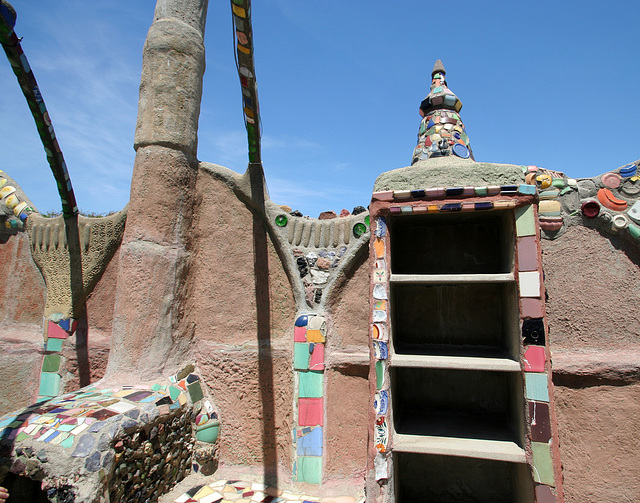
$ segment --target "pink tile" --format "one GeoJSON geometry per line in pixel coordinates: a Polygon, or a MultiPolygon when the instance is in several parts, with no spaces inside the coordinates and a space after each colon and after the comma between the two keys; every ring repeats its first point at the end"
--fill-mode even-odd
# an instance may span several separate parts
{"type": "Polygon", "coordinates": [[[310,357],[309,366],[309,370],[318,371],[322,371],[325,369],[324,364],[325,347],[324,344],[316,343],[313,351],[310,357]]]}
{"type": "Polygon", "coordinates": [[[518,266],[519,271],[538,271],[538,249],[536,236],[527,236],[525,237],[519,238],[517,246],[518,266]]]}
{"type": "Polygon", "coordinates": [[[521,316],[523,318],[540,318],[544,316],[544,307],[543,303],[541,299],[529,298],[521,298],[522,307],[521,316]]]}
{"type": "Polygon", "coordinates": [[[378,192],[374,192],[372,195],[373,199],[385,201],[389,201],[393,200],[393,191],[382,191],[378,192]]]}
{"type": "Polygon", "coordinates": [[[54,322],[49,320],[48,323],[48,328],[47,333],[49,338],[66,339],[69,337],[69,334],[58,325],[54,322]]]}
{"type": "Polygon", "coordinates": [[[308,426],[323,425],[323,398],[299,398],[298,404],[299,408],[299,415],[298,426],[308,426]]]}
{"type": "Polygon", "coordinates": [[[556,498],[552,491],[551,487],[544,485],[538,485],[535,490],[536,496],[536,501],[539,503],[556,503],[556,498]]]}
{"type": "Polygon", "coordinates": [[[294,329],[294,342],[306,342],[306,327],[297,327],[297,325],[294,329]]]}
{"type": "Polygon", "coordinates": [[[524,365],[525,371],[536,372],[544,372],[545,368],[545,348],[542,346],[527,346],[524,356],[524,365]]]}

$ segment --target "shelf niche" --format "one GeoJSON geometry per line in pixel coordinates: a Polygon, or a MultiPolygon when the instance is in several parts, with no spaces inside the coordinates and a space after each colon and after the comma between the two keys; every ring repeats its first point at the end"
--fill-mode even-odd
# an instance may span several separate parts
{"type": "Polygon", "coordinates": [[[433,369],[414,367],[394,367],[392,371],[392,407],[395,432],[402,434],[474,439],[513,442],[523,448],[525,428],[523,409],[523,381],[520,373],[467,370],[433,369]]]}
{"type": "Polygon", "coordinates": [[[492,211],[485,213],[479,212],[442,214],[394,217],[390,219],[391,253],[391,266],[394,274],[494,274],[512,272],[514,263],[514,236],[513,211],[492,211]]]}
{"type": "Polygon", "coordinates": [[[436,503],[481,502],[502,503],[528,503],[533,501],[533,488],[526,464],[461,457],[408,453],[394,453],[396,503],[422,503],[426,501],[436,503]]]}

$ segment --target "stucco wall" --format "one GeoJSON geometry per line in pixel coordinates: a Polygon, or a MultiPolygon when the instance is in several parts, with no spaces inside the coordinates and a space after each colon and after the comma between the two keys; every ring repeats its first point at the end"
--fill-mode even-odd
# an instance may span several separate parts
{"type": "Polygon", "coordinates": [[[554,241],[543,240],[543,260],[548,298],[547,309],[553,364],[556,409],[559,431],[566,502],[581,503],[587,501],[610,502],[636,502],[640,489],[640,473],[635,446],[640,429],[640,321],[636,315],[640,290],[640,275],[638,255],[634,244],[616,237],[610,240],[595,230],[583,227],[572,227],[560,238],[554,241]]]}

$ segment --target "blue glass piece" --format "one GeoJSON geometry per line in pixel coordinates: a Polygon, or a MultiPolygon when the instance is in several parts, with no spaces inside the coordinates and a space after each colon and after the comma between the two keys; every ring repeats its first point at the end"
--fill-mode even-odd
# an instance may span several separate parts
{"type": "Polygon", "coordinates": [[[456,187],[452,188],[447,188],[445,191],[445,195],[448,197],[455,196],[459,196],[463,194],[464,188],[462,187],[456,187]]]}
{"type": "Polygon", "coordinates": [[[302,327],[306,326],[308,323],[308,316],[306,315],[300,315],[295,322],[295,326],[302,327]]]}
{"type": "Polygon", "coordinates": [[[510,194],[517,193],[518,189],[518,185],[502,185],[501,188],[501,193],[504,194],[510,194]]]}
{"type": "Polygon", "coordinates": [[[384,218],[381,217],[376,219],[376,228],[375,233],[376,237],[382,237],[386,235],[386,231],[387,227],[384,218]]]}
{"type": "Polygon", "coordinates": [[[448,203],[441,206],[440,211],[446,212],[450,212],[461,211],[462,209],[462,203],[448,203]]]}
{"type": "MultiPolygon", "coordinates": [[[[455,155],[461,158],[466,159],[470,157],[470,153],[467,147],[466,146],[459,143],[455,143],[457,144],[454,144],[452,149],[454,154],[455,155]]],[[[466,138],[465,137],[465,142],[467,142],[466,138]]]]}
{"type": "Polygon", "coordinates": [[[425,191],[423,190],[412,190],[411,192],[411,196],[414,198],[424,198],[425,196],[425,191]]]}

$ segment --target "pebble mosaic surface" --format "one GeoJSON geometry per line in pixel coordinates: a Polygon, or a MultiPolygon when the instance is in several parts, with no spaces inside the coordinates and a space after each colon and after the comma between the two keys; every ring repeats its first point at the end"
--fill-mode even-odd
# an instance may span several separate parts
{"type": "Polygon", "coordinates": [[[210,484],[196,486],[174,500],[174,503],[252,503],[256,502],[269,503],[356,503],[355,499],[351,497],[327,498],[318,498],[308,495],[303,495],[281,490],[261,484],[230,480],[230,481],[221,480],[210,484]]]}
{"type": "MultiPolygon", "coordinates": [[[[167,414],[187,403],[186,389],[175,385],[154,384],[150,386],[140,385],[114,389],[99,389],[91,385],[77,392],[67,394],[55,399],[33,405],[20,412],[11,414],[0,418],[1,438],[3,442],[19,442],[29,439],[70,449],[74,447],[73,457],[88,457],[95,449],[95,441],[90,434],[96,434],[108,424],[112,426],[121,421],[124,428],[134,426],[139,421],[148,421],[149,415],[167,414]]],[[[199,394],[194,389],[194,398],[199,394]]]]}

